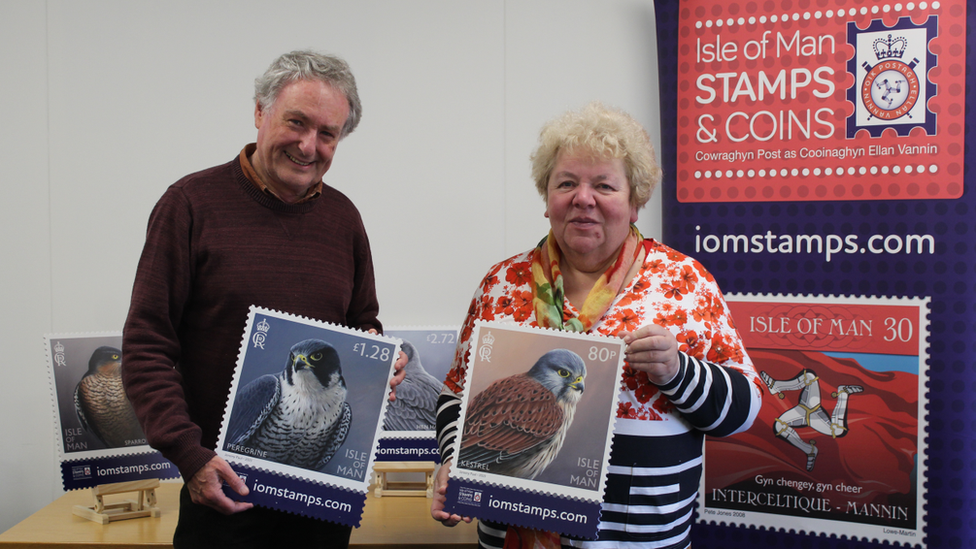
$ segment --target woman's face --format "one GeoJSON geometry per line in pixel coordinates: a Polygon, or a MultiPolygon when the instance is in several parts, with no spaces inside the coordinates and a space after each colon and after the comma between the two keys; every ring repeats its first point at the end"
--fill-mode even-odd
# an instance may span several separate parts
{"type": "Polygon", "coordinates": [[[550,219],[551,228],[564,256],[575,268],[588,272],[606,269],[606,264],[616,258],[616,253],[628,235],[630,224],[637,220],[637,207],[630,204],[630,186],[625,174],[625,165],[623,159],[594,159],[587,155],[560,153],[548,182],[546,217],[550,219]]]}

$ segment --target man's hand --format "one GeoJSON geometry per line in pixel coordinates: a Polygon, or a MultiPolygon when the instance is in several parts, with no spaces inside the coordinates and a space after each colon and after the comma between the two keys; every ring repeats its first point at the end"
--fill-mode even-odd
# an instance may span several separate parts
{"type": "Polygon", "coordinates": [[[394,365],[395,373],[394,377],[390,381],[391,392],[389,396],[389,401],[392,402],[396,399],[396,386],[403,382],[406,376],[405,366],[408,362],[408,358],[404,352],[400,351],[397,361],[394,365]]]}
{"type": "Polygon", "coordinates": [[[443,463],[435,476],[431,506],[431,516],[436,520],[447,526],[452,527],[462,521],[469,523],[473,520],[469,517],[463,517],[459,515],[447,513],[444,509],[446,498],[446,492],[451,461],[450,459],[443,463]]]}
{"type": "MultiPolygon", "coordinates": [[[[395,387],[404,381],[406,374],[404,368],[408,361],[407,357],[403,351],[400,351],[397,360],[394,364],[395,374],[390,383],[391,391],[389,397],[389,401],[391,402],[395,401],[395,387]]],[[[371,328],[368,332],[375,335],[378,334],[377,330],[371,328]]]]}
{"type": "Polygon", "coordinates": [[[625,352],[625,357],[631,368],[645,372],[653,383],[663,385],[672,380],[679,370],[678,343],[674,335],[668,330],[655,324],[649,324],[632,333],[624,331],[618,333],[627,345],[625,352]]]}
{"type": "Polygon", "coordinates": [[[243,480],[240,479],[227,462],[218,456],[215,456],[192,477],[187,484],[191,499],[194,503],[210,507],[225,515],[237,513],[254,507],[252,503],[236,502],[229,498],[223,493],[222,486],[224,480],[236,492],[244,497],[250,492],[243,480]]]}

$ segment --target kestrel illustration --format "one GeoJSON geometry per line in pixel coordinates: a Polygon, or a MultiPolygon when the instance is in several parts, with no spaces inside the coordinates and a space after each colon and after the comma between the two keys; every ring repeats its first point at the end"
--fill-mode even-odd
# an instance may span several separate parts
{"type": "Polygon", "coordinates": [[[339,357],[334,347],[323,340],[308,339],[293,345],[283,371],[277,375],[264,375],[245,386],[238,394],[228,428],[227,442],[239,446],[266,459],[280,463],[310,469],[319,470],[327,464],[347,437],[352,419],[351,407],[346,401],[347,390],[341,370],[339,357]]]}
{"type": "Polygon", "coordinates": [[[145,443],[145,437],[124,390],[121,377],[121,350],[108,346],[101,346],[94,351],[89,362],[89,368],[77,385],[74,392],[74,402],[77,415],[83,427],[94,435],[108,448],[122,447],[145,443]]]}
{"type": "Polygon", "coordinates": [[[404,341],[401,348],[409,360],[404,368],[406,375],[403,381],[396,388],[396,399],[389,404],[384,421],[384,429],[388,431],[432,431],[435,427],[436,404],[443,383],[427,372],[422,365],[418,351],[411,343],[404,341]]]}
{"type": "Polygon", "coordinates": [[[522,478],[533,479],[545,470],[561,449],[584,389],[586,366],[580,356],[568,349],[557,349],[544,353],[527,373],[515,375],[499,380],[474,397],[466,415],[458,461],[462,467],[522,478]]]}

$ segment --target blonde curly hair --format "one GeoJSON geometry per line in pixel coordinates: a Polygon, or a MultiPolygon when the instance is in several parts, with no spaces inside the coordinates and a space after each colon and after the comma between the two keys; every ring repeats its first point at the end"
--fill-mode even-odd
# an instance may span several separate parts
{"type": "Polygon", "coordinates": [[[547,197],[548,180],[561,153],[584,154],[596,159],[623,159],[630,188],[630,204],[641,209],[649,199],[656,185],[661,181],[662,171],[656,160],[654,149],[644,128],[627,113],[606,107],[602,103],[594,101],[575,111],[569,111],[550,121],[540,130],[539,145],[531,157],[532,174],[537,190],[543,198],[547,197]]]}

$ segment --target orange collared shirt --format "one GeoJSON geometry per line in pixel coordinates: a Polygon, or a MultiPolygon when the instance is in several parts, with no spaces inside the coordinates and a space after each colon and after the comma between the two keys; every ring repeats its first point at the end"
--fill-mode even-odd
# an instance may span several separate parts
{"type": "MultiPolygon", "coordinates": [[[[252,143],[245,146],[240,153],[240,162],[245,176],[259,189],[263,192],[281,201],[280,196],[264,182],[263,182],[254,169],[249,158],[256,149],[256,144],[252,143]]],[[[323,183],[321,179],[309,188],[304,197],[303,197],[295,203],[303,203],[315,199],[321,194],[323,183]]]]}

